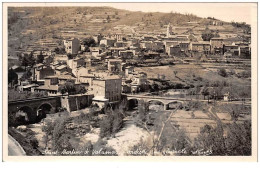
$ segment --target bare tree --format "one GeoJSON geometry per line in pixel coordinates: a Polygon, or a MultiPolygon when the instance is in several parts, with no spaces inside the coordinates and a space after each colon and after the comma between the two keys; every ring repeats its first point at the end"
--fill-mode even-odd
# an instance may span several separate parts
{"type": "Polygon", "coordinates": [[[173,71],[173,72],[175,76],[176,78],[177,76],[178,71],[173,71]]]}

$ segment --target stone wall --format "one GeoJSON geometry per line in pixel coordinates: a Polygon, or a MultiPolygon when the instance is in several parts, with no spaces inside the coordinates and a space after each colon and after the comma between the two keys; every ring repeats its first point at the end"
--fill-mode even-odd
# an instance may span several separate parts
{"type": "Polygon", "coordinates": [[[62,107],[67,109],[68,112],[69,110],[69,112],[78,110],[83,109],[91,105],[92,103],[92,98],[95,96],[93,95],[73,95],[69,96],[65,96],[61,97],[61,101],[62,107]]]}

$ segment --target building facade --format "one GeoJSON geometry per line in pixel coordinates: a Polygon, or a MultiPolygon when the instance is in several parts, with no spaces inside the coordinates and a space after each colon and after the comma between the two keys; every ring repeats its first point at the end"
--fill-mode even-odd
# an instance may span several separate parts
{"type": "Polygon", "coordinates": [[[80,49],[80,41],[76,38],[69,40],[64,40],[64,44],[66,53],[71,54],[77,54],[80,49]]]}
{"type": "Polygon", "coordinates": [[[109,103],[118,103],[121,99],[121,95],[122,89],[121,84],[122,86],[122,79],[116,76],[109,76],[102,79],[94,79],[93,82],[93,95],[94,93],[93,103],[97,104],[101,108],[105,106],[109,103]]]}

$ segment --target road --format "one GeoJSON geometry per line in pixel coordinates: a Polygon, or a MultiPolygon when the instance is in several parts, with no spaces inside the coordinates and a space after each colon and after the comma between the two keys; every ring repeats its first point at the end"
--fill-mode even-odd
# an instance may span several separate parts
{"type": "Polygon", "coordinates": [[[26,154],[22,147],[20,145],[14,138],[9,135],[8,136],[8,155],[11,156],[26,156],[26,154]]]}

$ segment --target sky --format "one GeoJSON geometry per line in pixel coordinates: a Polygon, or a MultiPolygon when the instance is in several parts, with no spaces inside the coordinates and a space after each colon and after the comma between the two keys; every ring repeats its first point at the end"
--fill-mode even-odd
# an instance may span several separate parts
{"type": "Polygon", "coordinates": [[[256,20],[257,15],[253,13],[253,9],[255,13],[257,8],[257,3],[90,3],[86,6],[108,6],[116,8],[134,11],[153,12],[177,12],[185,14],[186,13],[191,13],[200,17],[214,17],[221,20],[229,22],[233,21],[238,22],[245,22],[252,25],[252,20],[256,20]]]}

